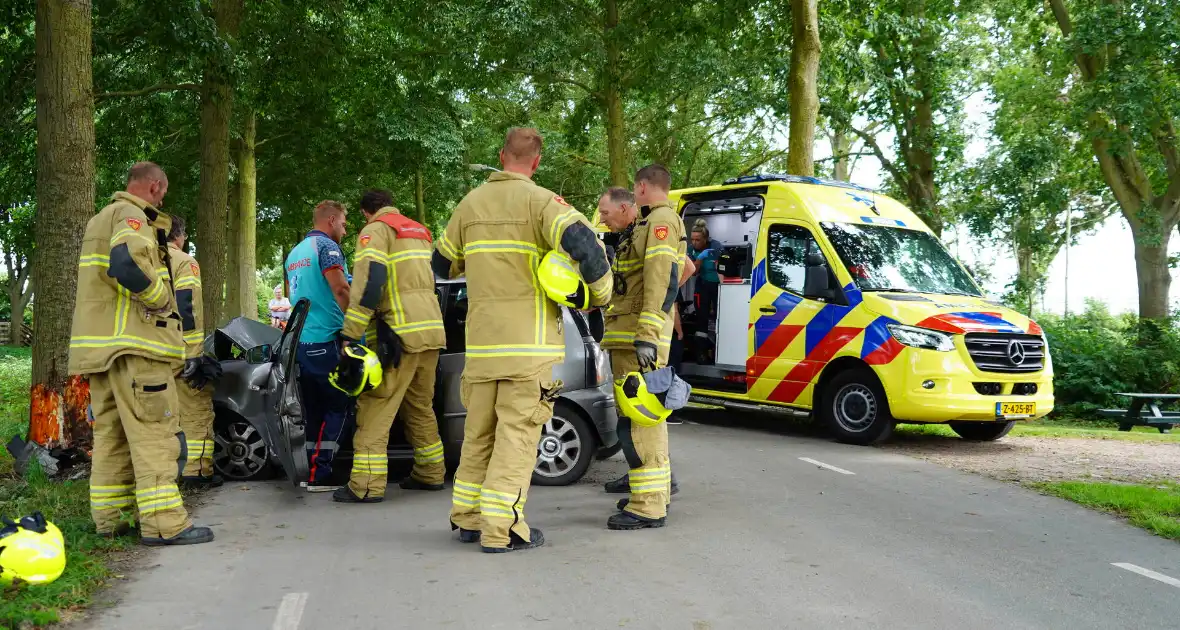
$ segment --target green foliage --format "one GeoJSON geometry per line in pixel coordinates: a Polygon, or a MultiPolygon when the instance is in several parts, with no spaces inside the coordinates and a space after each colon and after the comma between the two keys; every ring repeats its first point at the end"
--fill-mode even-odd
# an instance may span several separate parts
{"type": "Polygon", "coordinates": [[[1067,482],[1052,482],[1032,484],[1036,488],[1050,494],[1127,518],[1130,523],[1163,537],[1180,541],[1180,485],[1173,482],[1163,482],[1152,485],[1071,481],[1067,482]]]}
{"type": "Polygon", "coordinates": [[[1180,390],[1180,330],[1173,324],[1157,327],[1152,325],[1153,335],[1144,336],[1144,324],[1134,315],[1112,316],[1102,303],[1090,302],[1084,312],[1066,317],[1042,315],[1037,318],[1048,338],[1054,369],[1054,385],[1057,409],[1068,414],[1092,418],[1098,408],[1124,408],[1129,402],[1114,395],[1120,392],[1146,392],[1175,393],[1180,390]]]}

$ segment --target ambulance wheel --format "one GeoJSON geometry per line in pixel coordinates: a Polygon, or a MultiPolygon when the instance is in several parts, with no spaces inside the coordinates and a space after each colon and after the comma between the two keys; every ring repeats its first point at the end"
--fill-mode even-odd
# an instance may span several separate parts
{"type": "Polygon", "coordinates": [[[578,481],[587,471],[597,449],[597,433],[587,419],[574,407],[563,401],[559,401],[554,405],[553,416],[543,425],[537,451],[537,459],[532,476],[532,484],[542,486],[564,486],[578,481]]]}
{"type": "Polygon", "coordinates": [[[1006,422],[950,422],[951,429],[965,440],[976,441],[993,441],[1001,438],[1008,434],[1015,424],[1014,420],[1006,422]]]}
{"type": "Polygon", "coordinates": [[[821,417],[830,432],[841,442],[862,445],[876,444],[888,438],[892,433],[895,423],[891,415],[885,393],[875,374],[868,367],[841,371],[824,387],[821,417]]]}
{"type": "Polygon", "coordinates": [[[269,460],[267,447],[261,433],[240,415],[218,408],[215,412],[213,462],[215,471],[226,479],[236,481],[253,481],[271,478],[274,472],[269,460]]]}

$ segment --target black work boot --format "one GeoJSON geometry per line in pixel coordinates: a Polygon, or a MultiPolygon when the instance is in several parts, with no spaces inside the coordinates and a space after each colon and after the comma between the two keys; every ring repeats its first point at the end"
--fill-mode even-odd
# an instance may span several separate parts
{"type": "MultiPolygon", "coordinates": [[[[624,511],[625,507],[629,504],[629,498],[623,498],[618,501],[616,505],[617,509],[621,512],[624,511]]],[[[666,505],[666,510],[670,510],[670,504],[666,505]]]]}
{"type": "Polygon", "coordinates": [[[200,476],[185,476],[181,478],[181,485],[185,487],[194,488],[212,488],[221,487],[224,482],[223,478],[219,475],[214,474],[208,477],[200,476]]]}
{"type": "Polygon", "coordinates": [[[451,527],[452,531],[457,530],[459,531],[458,541],[462,543],[474,543],[479,541],[481,536],[481,530],[470,530],[462,528],[451,521],[451,527]]]}
{"type": "Polygon", "coordinates": [[[382,502],[384,497],[371,497],[367,496],[363,498],[356,496],[347,485],[335,490],[332,495],[333,501],[344,503],[375,503],[382,502]]]}
{"type": "Polygon", "coordinates": [[[400,481],[399,485],[402,489],[411,490],[440,491],[444,489],[444,484],[431,484],[423,482],[411,476],[407,476],[400,481]]]}
{"type": "Polygon", "coordinates": [[[495,547],[481,546],[481,551],[485,553],[505,553],[513,551],[529,549],[540,547],[544,545],[545,540],[543,534],[539,529],[530,527],[530,541],[525,541],[514,532],[510,532],[510,541],[507,547],[495,547]]]}
{"type": "Polygon", "coordinates": [[[622,531],[638,530],[648,528],[661,528],[665,526],[666,522],[666,517],[662,517],[657,519],[651,519],[638,516],[628,512],[620,512],[613,515],[609,518],[607,523],[608,529],[622,531]]]}
{"type": "Polygon", "coordinates": [[[170,538],[154,537],[141,537],[140,541],[142,545],[151,546],[163,546],[186,545],[198,544],[210,542],[214,540],[214,535],[211,529],[207,527],[191,526],[189,528],[170,538]]]}

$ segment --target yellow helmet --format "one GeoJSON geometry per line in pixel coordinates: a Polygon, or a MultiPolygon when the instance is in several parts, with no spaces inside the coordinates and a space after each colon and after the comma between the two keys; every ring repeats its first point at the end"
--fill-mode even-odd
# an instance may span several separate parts
{"type": "Polygon", "coordinates": [[[31,585],[46,584],[54,581],[63,573],[66,563],[66,554],[63,537],[58,528],[47,521],[39,511],[15,523],[8,519],[4,519],[5,526],[0,530],[0,586],[9,586],[16,582],[23,582],[31,585]]]}
{"type": "Polygon", "coordinates": [[[556,250],[552,250],[544,256],[538,268],[537,276],[541,286],[549,298],[556,303],[580,310],[589,309],[591,296],[586,284],[569,256],[556,250]]]}
{"type": "Polygon", "coordinates": [[[685,405],[691,392],[691,387],[676,375],[672,368],[665,367],[648,373],[632,372],[628,373],[614,384],[615,398],[621,412],[635,424],[644,427],[656,426],[667,419],[675,409],[679,409],[685,405]]]}
{"type": "Polygon", "coordinates": [[[350,344],[344,348],[343,355],[337,365],[329,375],[329,381],[332,386],[350,396],[354,397],[364,392],[372,390],[381,384],[384,370],[376,353],[363,345],[357,344],[350,344]]]}

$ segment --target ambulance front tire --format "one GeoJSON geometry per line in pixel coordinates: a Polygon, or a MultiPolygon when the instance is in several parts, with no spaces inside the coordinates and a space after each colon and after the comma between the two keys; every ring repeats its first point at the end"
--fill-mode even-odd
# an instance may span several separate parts
{"type": "Polygon", "coordinates": [[[963,439],[971,441],[993,441],[1001,438],[1008,434],[1015,424],[1014,420],[1006,422],[951,422],[950,425],[953,431],[963,439]]]}
{"type": "Polygon", "coordinates": [[[856,368],[843,371],[833,377],[824,389],[820,412],[822,420],[834,437],[841,442],[860,445],[872,445],[885,440],[892,434],[895,422],[891,415],[884,390],[875,374],[869,368],[856,368]]]}

